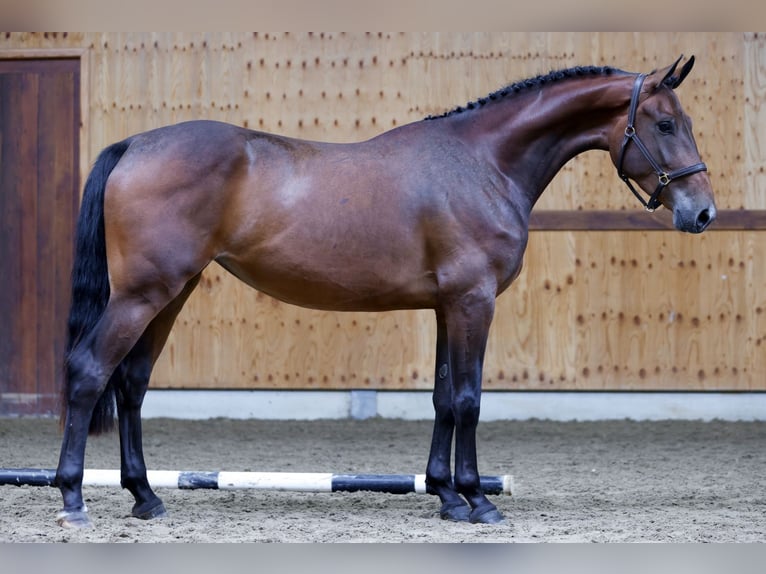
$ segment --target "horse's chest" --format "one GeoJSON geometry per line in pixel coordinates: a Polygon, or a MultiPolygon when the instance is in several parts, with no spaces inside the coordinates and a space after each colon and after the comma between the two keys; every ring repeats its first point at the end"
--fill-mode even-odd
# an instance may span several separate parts
{"type": "Polygon", "coordinates": [[[491,246],[487,251],[489,262],[494,271],[498,288],[498,293],[502,292],[509,287],[512,282],[517,278],[522,269],[524,253],[526,249],[527,241],[527,234],[522,232],[509,232],[503,234],[492,242],[491,246]]]}

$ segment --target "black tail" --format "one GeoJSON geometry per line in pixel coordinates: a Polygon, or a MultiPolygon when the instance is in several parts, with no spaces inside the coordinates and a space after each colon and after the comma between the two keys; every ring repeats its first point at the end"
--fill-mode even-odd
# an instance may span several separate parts
{"type": "MultiPolygon", "coordinates": [[[[128,139],[105,148],[97,159],[86,181],[77,225],[74,261],[72,273],[72,294],[68,326],[64,374],[65,381],[62,400],[62,422],[66,415],[66,407],[70,381],[68,362],[71,353],[81,339],[93,329],[106,307],[110,294],[105,242],[104,217],[104,196],[107,179],[129,146],[128,139]]],[[[115,416],[115,391],[111,379],[95,407],[90,423],[89,432],[96,435],[113,429],[115,416]]]]}

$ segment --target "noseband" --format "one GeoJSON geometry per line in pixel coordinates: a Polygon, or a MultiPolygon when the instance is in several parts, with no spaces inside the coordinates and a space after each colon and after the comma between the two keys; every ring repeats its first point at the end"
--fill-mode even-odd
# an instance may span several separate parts
{"type": "Polygon", "coordinates": [[[632,92],[627,125],[620,152],[618,167],[618,175],[627,185],[633,193],[644,206],[646,210],[651,212],[661,205],[659,198],[661,193],[673,180],[699,172],[708,170],[705,163],[698,163],[688,167],[669,172],[662,169],[637,134],[634,126],[639,97],[646,74],[639,74],[634,83],[632,92]],[[629,178],[623,171],[623,163],[628,145],[632,140],[650,164],[658,177],[658,185],[650,197],[648,202],[644,200],[643,196],[632,184],[629,178]]]}

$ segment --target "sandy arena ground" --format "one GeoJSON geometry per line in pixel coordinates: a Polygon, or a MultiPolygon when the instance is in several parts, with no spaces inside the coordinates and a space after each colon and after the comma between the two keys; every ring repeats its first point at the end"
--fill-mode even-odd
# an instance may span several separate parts
{"type": "MultiPolygon", "coordinates": [[[[62,503],[55,488],[0,486],[0,542],[44,542],[563,542],[766,542],[766,423],[694,422],[483,422],[478,429],[480,473],[485,474],[512,474],[516,483],[514,495],[491,497],[506,517],[506,524],[490,526],[443,521],[438,518],[438,499],[429,495],[357,493],[317,494],[261,491],[159,490],[170,516],[149,522],[130,518],[132,496],[118,488],[85,487],[85,498],[96,528],[73,532],[57,527],[54,518],[62,503]]],[[[430,422],[393,420],[263,421],[149,419],[145,423],[145,451],[150,469],[383,473],[424,473],[431,432],[430,422]]],[[[0,419],[0,467],[55,468],[61,439],[56,420],[0,419]]],[[[89,439],[86,461],[87,468],[119,468],[118,438],[116,434],[89,439]]]]}

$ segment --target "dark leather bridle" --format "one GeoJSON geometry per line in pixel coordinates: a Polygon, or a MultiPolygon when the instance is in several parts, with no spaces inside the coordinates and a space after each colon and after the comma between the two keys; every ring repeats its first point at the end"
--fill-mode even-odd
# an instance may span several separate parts
{"type": "Polygon", "coordinates": [[[673,180],[707,170],[705,163],[698,163],[688,167],[669,172],[663,169],[651,154],[639,137],[634,126],[639,97],[646,74],[639,74],[634,83],[632,92],[627,125],[619,156],[618,169],[619,176],[643,205],[647,211],[653,211],[661,205],[659,198],[661,193],[673,180]],[[658,177],[658,184],[648,201],[644,200],[643,196],[632,184],[629,178],[623,171],[623,163],[628,145],[631,141],[636,145],[650,164],[658,177]]]}

